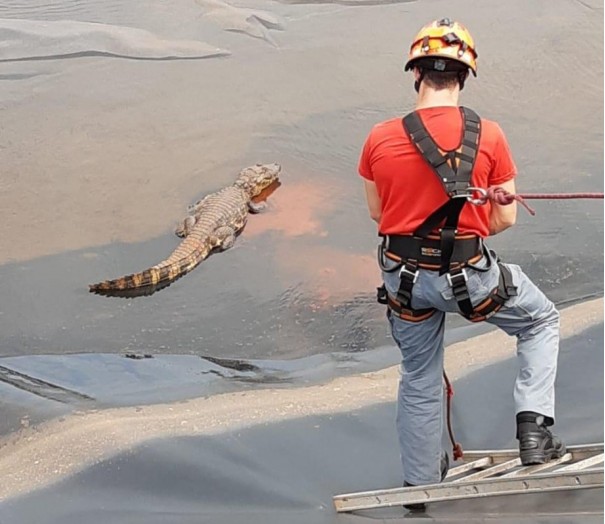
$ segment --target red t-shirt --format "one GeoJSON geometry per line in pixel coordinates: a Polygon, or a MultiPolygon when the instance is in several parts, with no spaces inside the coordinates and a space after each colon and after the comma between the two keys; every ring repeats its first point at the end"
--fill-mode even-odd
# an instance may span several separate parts
{"type": "MultiPolygon", "coordinates": [[[[412,234],[430,214],[447,201],[448,197],[438,177],[407,136],[401,118],[394,118],[375,125],[367,138],[361,156],[358,169],[361,176],[375,183],[381,202],[382,212],[378,230],[383,234],[412,234]]],[[[498,124],[482,118],[479,147],[471,179],[471,186],[486,188],[501,184],[514,178],[517,172],[505,135],[498,124]]],[[[462,117],[458,107],[433,107],[419,110],[419,114],[427,130],[442,151],[454,150],[459,146],[462,134],[462,117]]],[[[457,228],[460,234],[474,234],[484,238],[489,236],[489,225],[490,203],[480,206],[469,204],[464,206],[457,228]]]]}

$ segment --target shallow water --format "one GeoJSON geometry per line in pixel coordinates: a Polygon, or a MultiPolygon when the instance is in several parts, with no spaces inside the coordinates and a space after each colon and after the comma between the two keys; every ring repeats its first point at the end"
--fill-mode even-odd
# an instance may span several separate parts
{"type": "MultiPolygon", "coordinates": [[[[484,116],[499,120],[508,136],[520,170],[520,192],[603,191],[602,7],[586,2],[485,2],[478,6],[468,0],[369,5],[338,2],[193,1],[101,2],[64,0],[60,2],[4,2],[0,8],[0,36],[19,26],[0,53],[0,98],[3,116],[0,245],[0,356],[89,352],[110,353],[134,352],[188,354],[235,358],[289,359],[336,351],[359,352],[390,345],[382,308],[373,302],[378,273],[374,263],[376,233],[367,213],[355,165],[365,136],[374,123],[412,108],[411,80],[401,72],[405,43],[421,23],[444,10],[464,18],[480,45],[479,79],[470,81],[461,100],[484,116]],[[130,301],[88,295],[87,284],[146,268],[165,258],[178,243],[171,230],[191,202],[231,182],[240,169],[257,161],[283,164],[283,185],[271,198],[267,213],[252,217],[231,251],[213,256],[187,276],[155,295],[130,301]],[[179,60],[200,49],[224,51],[224,57],[208,52],[203,60],[179,60]],[[583,55],[582,82],[567,73],[583,55]]],[[[603,201],[536,201],[536,218],[520,209],[517,227],[490,242],[507,261],[519,263],[558,304],[602,294],[603,254],[603,201]]],[[[451,327],[465,325],[460,319],[451,318],[451,327]]]]}

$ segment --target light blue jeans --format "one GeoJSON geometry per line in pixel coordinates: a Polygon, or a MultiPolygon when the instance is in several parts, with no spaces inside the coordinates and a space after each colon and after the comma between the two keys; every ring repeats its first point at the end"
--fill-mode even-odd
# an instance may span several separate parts
{"type": "MultiPolygon", "coordinates": [[[[440,462],[444,421],[444,403],[443,374],[445,312],[459,312],[457,305],[445,275],[439,276],[438,272],[421,269],[412,294],[412,307],[416,309],[437,308],[437,312],[429,319],[416,323],[403,320],[390,314],[392,335],[402,353],[401,377],[398,392],[397,425],[405,481],[416,486],[440,482],[440,462]]],[[[517,353],[519,368],[513,393],[516,412],[532,411],[554,418],[554,385],[556,374],[559,343],[559,314],[553,304],[516,265],[508,264],[518,295],[511,297],[497,313],[487,320],[517,339],[517,353]]],[[[473,305],[480,303],[497,286],[500,272],[493,254],[486,249],[485,255],[475,266],[488,270],[484,272],[468,269],[468,289],[473,305]]],[[[399,286],[399,270],[391,273],[383,272],[383,278],[388,292],[395,294],[399,286]]]]}

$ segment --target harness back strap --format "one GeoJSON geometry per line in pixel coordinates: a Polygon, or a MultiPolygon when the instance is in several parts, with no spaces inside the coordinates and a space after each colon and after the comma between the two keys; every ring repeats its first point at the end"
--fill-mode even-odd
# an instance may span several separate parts
{"type": "Polygon", "coordinates": [[[472,322],[481,322],[488,319],[500,310],[510,297],[517,296],[517,288],[514,284],[511,272],[505,264],[498,262],[500,272],[500,276],[498,285],[487,298],[475,307],[471,315],[463,315],[472,322]]]}
{"type": "Polygon", "coordinates": [[[395,298],[388,293],[384,284],[381,287],[377,288],[377,301],[388,306],[387,313],[388,315],[393,314],[404,320],[412,322],[421,322],[431,317],[436,312],[436,308],[416,309],[412,309],[405,306],[395,298]]]}
{"type": "Polygon", "coordinates": [[[463,123],[463,130],[462,139],[457,149],[452,151],[442,152],[427,130],[418,114],[414,111],[403,118],[403,126],[410,139],[437,176],[449,198],[449,200],[433,212],[417,229],[413,234],[418,237],[426,237],[443,223],[440,233],[441,247],[441,262],[440,275],[448,271],[453,250],[459,216],[467,199],[467,191],[471,184],[472,173],[479,145],[480,133],[480,117],[471,109],[460,107],[463,123]]]}
{"type": "MultiPolygon", "coordinates": [[[[466,273],[462,273],[464,277],[463,289],[458,289],[456,276],[452,276],[452,288],[458,302],[461,314],[471,322],[481,322],[487,320],[499,311],[511,296],[517,296],[517,288],[514,284],[511,272],[506,265],[498,261],[497,263],[500,270],[500,275],[497,287],[480,303],[473,307],[470,301],[466,287],[466,273]],[[462,293],[466,296],[462,297],[458,293],[462,293]]],[[[407,306],[405,301],[399,300],[401,294],[397,293],[396,297],[390,295],[383,284],[377,291],[377,297],[379,303],[388,305],[389,311],[395,314],[401,319],[411,322],[421,322],[431,317],[437,311],[433,308],[415,310],[407,306]]]]}

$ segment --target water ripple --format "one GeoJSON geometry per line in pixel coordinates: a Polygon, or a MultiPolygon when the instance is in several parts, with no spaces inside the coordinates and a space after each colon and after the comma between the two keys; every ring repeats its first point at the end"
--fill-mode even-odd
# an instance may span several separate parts
{"type": "Polygon", "coordinates": [[[101,55],[135,59],[196,59],[225,56],[230,55],[228,51],[214,47],[201,41],[187,40],[166,40],[148,31],[136,28],[95,23],[71,21],[38,21],[22,19],[0,19],[0,39],[3,43],[0,52],[0,62],[62,58],[95,55],[101,55]]]}
{"type": "Polygon", "coordinates": [[[35,19],[42,19],[47,20],[60,18],[61,19],[79,19],[88,18],[98,12],[109,13],[123,11],[123,3],[118,0],[109,1],[105,0],[102,3],[89,0],[62,0],[59,2],[47,0],[6,0],[0,4],[0,17],[6,18],[35,19]]]}

